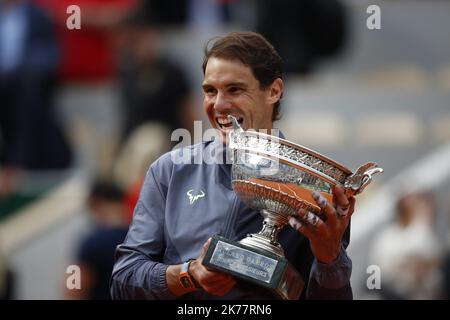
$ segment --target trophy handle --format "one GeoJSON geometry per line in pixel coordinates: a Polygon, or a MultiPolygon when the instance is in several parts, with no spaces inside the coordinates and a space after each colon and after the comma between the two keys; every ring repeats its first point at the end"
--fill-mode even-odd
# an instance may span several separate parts
{"type": "Polygon", "coordinates": [[[233,126],[233,130],[238,131],[236,132],[240,133],[244,132],[243,128],[240,125],[236,117],[232,116],[233,115],[228,115],[228,119],[231,121],[233,126]]]}
{"type": "Polygon", "coordinates": [[[369,162],[359,167],[356,172],[348,177],[345,182],[344,185],[346,195],[350,197],[358,194],[362,192],[367,185],[372,181],[372,176],[376,174],[381,173],[384,171],[382,168],[378,167],[378,164],[374,162],[369,162]]]}
{"type": "MultiPolygon", "coordinates": [[[[228,119],[231,121],[233,128],[228,134],[229,140],[229,148],[231,149],[235,149],[237,148],[237,144],[236,140],[239,140],[239,138],[245,131],[240,125],[236,117],[232,116],[233,115],[228,115],[228,119]]],[[[234,152],[232,156],[232,160],[234,163],[234,152]]]]}

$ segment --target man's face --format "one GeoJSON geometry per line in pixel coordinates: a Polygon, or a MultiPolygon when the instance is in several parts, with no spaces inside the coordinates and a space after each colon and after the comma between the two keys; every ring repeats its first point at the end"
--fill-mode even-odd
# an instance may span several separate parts
{"type": "Polygon", "coordinates": [[[273,84],[262,90],[259,81],[254,77],[250,68],[242,63],[238,60],[228,60],[219,58],[211,57],[208,61],[202,86],[204,95],[203,107],[207,114],[213,128],[218,129],[220,132],[224,143],[227,143],[227,133],[232,129],[232,125],[226,116],[231,115],[236,117],[244,130],[253,129],[257,130],[262,129],[272,129],[272,122],[273,104],[279,100],[282,90],[282,79],[275,80],[273,84]]]}

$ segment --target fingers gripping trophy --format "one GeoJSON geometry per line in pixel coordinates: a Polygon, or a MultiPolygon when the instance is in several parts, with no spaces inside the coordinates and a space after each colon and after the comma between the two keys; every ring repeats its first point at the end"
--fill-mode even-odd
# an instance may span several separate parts
{"type": "MultiPolygon", "coordinates": [[[[282,299],[299,299],[305,284],[301,276],[285,257],[283,249],[276,238],[287,222],[291,216],[305,223],[314,225],[319,219],[326,220],[326,216],[321,215],[321,209],[313,199],[318,197],[326,199],[330,204],[334,204],[332,190],[336,185],[344,188],[346,196],[351,197],[361,193],[372,180],[372,176],[383,171],[375,162],[369,162],[353,172],[342,165],[312,150],[277,137],[253,131],[243,131],[236,118],[230,115],[229,117],[233,124],[233,129],[229,134],[229,144],[232,154],[232,187],[237,196],[248,206],[260,212],[264,219],[261,231],[250,235],[238,242],[231,241],[221,236],[214,236],[202,263],[209,268],[231,274],[241,281],[245,281],[269,291],[273,296],[282,299]]],[[[347,218],[348,208],[337,207],[337,215],[343,219],[347,218]]]]}

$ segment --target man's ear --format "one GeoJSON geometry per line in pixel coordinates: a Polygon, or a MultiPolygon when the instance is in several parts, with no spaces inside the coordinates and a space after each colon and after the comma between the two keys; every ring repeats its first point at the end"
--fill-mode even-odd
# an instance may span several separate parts
{"type": "Polygon", "coordinates": [[[268,103],[270,104],[274,104],[281,99],[282,94],[284,89],[284,83],[282,79],[280,78],[276,78],[270,86],[269,89],[268,103]]]}

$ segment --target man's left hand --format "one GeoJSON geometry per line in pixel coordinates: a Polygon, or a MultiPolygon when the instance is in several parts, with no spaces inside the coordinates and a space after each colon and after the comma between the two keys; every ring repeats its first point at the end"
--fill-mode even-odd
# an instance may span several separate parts
{"type": "Polygon", "coordinates": [[[313,192],[313,197],[318,206],[321,208],[321,213],[327,218],[323,220],[313,213],[307,212],[304,219],[301,221],[295,217],[290,217],[289,222],[292,227],[303,234],[309,239],[312,252],[318,261],[322,263],[332,263],[338,256],[341,249],[341,241],[344,233],[350,221],[351,216],[354,211],[355,201],[355,197],[346,197],[343,186],[334,186],[332,190],[335,207],[330,203],[318,192],[313,192]]]}

